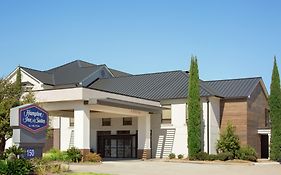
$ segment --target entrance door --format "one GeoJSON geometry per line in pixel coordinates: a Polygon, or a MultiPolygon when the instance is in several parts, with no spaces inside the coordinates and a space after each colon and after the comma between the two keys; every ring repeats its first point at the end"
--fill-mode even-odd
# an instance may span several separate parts
{"type": "Polygon", "coordinates": [[[137,146],[136,142],[137,136],[135,135],[101,135],[103,136],[98,136],[97,142],[98,148],[98,150],[97,150],[100,155],[105,158],[136,158],[136,150],[137,152],[136,146],[137,146]]]}
{"type": "Polygon", "coordinates": [[[266,160],[269,156],[269,146],[268,139],[268,135],[260,135],[261,141],[261,158],[266,158],[266,160]]]}

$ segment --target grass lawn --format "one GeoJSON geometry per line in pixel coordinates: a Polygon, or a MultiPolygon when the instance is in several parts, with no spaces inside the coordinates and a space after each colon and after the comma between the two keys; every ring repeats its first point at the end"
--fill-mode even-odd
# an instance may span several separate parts
{"type": "Polygon", "coordinates": [[[93,173],[89,172],[87,173],[69,173],[66,175],[110,175],[108,174],[93,173]]]}

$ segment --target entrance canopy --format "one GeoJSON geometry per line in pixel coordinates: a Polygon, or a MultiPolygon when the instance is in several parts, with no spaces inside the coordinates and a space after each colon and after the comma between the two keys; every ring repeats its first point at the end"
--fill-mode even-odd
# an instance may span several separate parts
{"type": "MultiPolygon", "coordinates": [[[[87,154],[90,150],[91,140],[99,139],[100,141],[98,146],[103,148],[99,150],[105,155],[109,151],[105,149],[108,145],[113,146],[111,152],[113,157],[126,157],[151,158],[151,114],[159,114],[163,111],[160,102],[144,99],[117,94],[79,87],[73,88],[50,90],[37,91],[35,94],[38,101],[44,109],[48,111],[51,116],[74,118],[73,139],[73,145],[81,150],[83,154],[87,154]],[[135,118],[136,122],[135,131],[137,131],[137,135],[118,136],[118,137],[110,135],[111,136],[97,138],[96,134],[91,135],[92,131],[96,130],[96,125],[91,124],[92,119],[100,117],[98,114],[115,114],[112,116],[117,116],[122,117],[127,116],[135,118]],[[119,148],[113,149],[113,148],[116,144],[119,148]],[[127,148],[131,151],[124,152],[127,148]],[[120,152],[113,155],[114,151],[120,152]]],[[[116,129],[109,126],[106,130],[116,129]]]]}

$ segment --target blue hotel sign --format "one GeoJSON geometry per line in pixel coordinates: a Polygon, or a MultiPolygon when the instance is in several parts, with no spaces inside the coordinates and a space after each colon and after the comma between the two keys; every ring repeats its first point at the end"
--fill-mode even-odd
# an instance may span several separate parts
{"type": "Polygon", "coordinates": [[[43,109],[35,105],[30,105],[19,109],[19,126],[33,133],[36,133],[45,129],[48,127],[48,113],[43,109]]]}

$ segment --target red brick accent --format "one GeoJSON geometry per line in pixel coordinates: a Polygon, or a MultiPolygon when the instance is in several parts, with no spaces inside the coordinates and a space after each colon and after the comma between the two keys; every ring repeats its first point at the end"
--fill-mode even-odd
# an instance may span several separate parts
{"type": "Polygon", "coordinates": [[[150,159],[151,157],[151,149],[138,149],[137,154],[137,158],[140,159],[150,159]]]}

